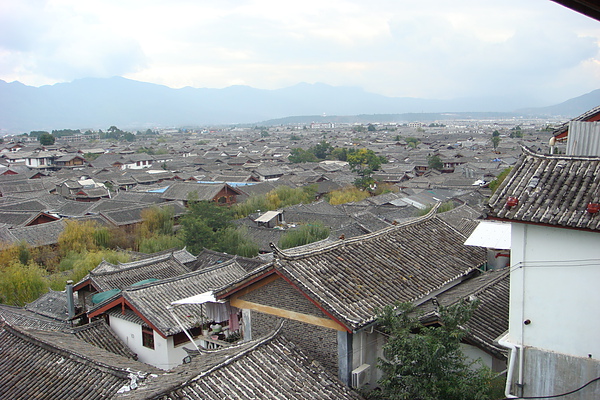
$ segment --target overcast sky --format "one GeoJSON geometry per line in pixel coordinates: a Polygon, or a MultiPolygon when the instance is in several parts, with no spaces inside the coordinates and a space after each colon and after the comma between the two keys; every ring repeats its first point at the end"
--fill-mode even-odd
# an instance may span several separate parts
{"type": "Polygon", "coordinates": [[[553,104],[600,88],[600,23],[548,0],[310,0],[298,1],[276,0],[137,0],[0,0],[0,79],[37,86],[81,78],[118,76],[175,87],[221,88],[233,85],[246,85],[262,89],[284,88],[302,82],[361,87],[370,92],[391,96],[445,99],[474,96],[529,96],[553,104]]]}

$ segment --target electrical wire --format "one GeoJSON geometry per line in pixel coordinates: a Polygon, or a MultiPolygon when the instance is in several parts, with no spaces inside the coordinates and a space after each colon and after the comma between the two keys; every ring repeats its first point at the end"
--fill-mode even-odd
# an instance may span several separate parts
{"type": "Polygon", "coordinates": [[[563,397],[577,392],[583,389],[593,383],[600,380],[600,377],[596,377],[598,378],[593,379],[582,386],[578,388],[568,392],[555,395],[541,396],[516,397],[514,398],[504,398],[501,400],[506,400],[521,399],[526,400],[543,399],[547,399],[563,397]]]}
{"type": "Polygon", "coordinates": [[[541,261],[530,261],[520,262],[513,265],[509,267],[511,272],[525,267],[530,268],[560,268],[589,267],[597,267],[600,263],[600,259],[587,259],[585,260],[563,260],[555,261],[551,260],[541,261]]]}

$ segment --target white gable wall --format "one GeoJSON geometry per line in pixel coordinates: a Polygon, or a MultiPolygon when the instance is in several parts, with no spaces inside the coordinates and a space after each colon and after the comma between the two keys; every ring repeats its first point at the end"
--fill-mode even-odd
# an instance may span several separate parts
{"type": "Polygon", "coordinates": [[[513,344],[529,346],[579,357],[587,357],[590,353],[595,358],[600,357],[600,341],[597,336],[600,331],[600,292],[597,287],[600,280],[600,233],[589,232],[570,229],[549,227],[528,224],[514,223],[512,228],[511,279],[509,329],[509,339],[513,344]],[[524,324],[527,319],[530,323],[524,324]]]}
{"type": "Polygon", "coordinates": [[[163,338],[154,331],[154,349],[148,348],[142,345],[142,326],[138,324],[111,315],[109,323],[110,327],[117,335],[138,357],[138,361],[146,363],[165,370],[170,369],[167,340],[163,338]]]}
{"type": "MultiPolygon", "coordinates": [[[[188,355],[184,348],[195,349],[194,345],[188,341],[177,346],[173,345],[174,341],[172,335],[165,339],[156,332],[154,332],[154,350],[142,345],[142,326],[133,322],[111,315],[109,324],[111,328],[117,335],[132,351],[138,355],[138,360],[164,370],[169,370],[183,363],[183,359],[188,355]]],[[[207,347],[205,341],[197,339],[196,342],[199,347],[207,347]]]]}

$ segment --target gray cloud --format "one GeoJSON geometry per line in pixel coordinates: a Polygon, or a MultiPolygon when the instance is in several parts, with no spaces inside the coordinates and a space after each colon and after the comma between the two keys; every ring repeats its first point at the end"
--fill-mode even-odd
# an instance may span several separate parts
{"type": "Polygon", "coordinates": [[[119,0],[107,0],[97,4],[67,0],[57,5],[52,2],[24,0],[15,5],[0,5],[0,79],[12,78],[35,84],[93,76],[97,77],[117,75],[174,86],[220,87],[241,83],[261,88],[279,88],[303,81],[362,87],[367,90],[388,95],[439,98],[491,95],[533,95],[542,99],[583,93],[595,89],[600,72],[600,27],[596,22],[546,0],[507,0],[491,3],[472,0],[453,2],[442,0],[406,1],[376,0],[369,2],[354,0],[308,1],[295,3],[264,0],[219,2],[175,0],[171,2],[147,1],[141,9],[138,3],[119,0]]]}

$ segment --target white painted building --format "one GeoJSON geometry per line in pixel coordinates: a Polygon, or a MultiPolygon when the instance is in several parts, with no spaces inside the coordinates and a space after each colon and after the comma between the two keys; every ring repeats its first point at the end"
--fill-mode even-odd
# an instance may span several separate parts
{"type": "Polygon", "coordinates": [[[600,167],[600,157],[545,156],[527,152],[490,200],[491,218],[512,222],[509,330],[498,342],[510,350],[506,396],[555,396],[576,390],[575,394],[561,398],[570,399],[585,399],[600,398],[600,291],[597,286],[600,281],[600,214],[589,205],[599,203],[600,177],[597,172],[600,167]],[[598,377],[595,383],[582,387],[598,377]]]}

